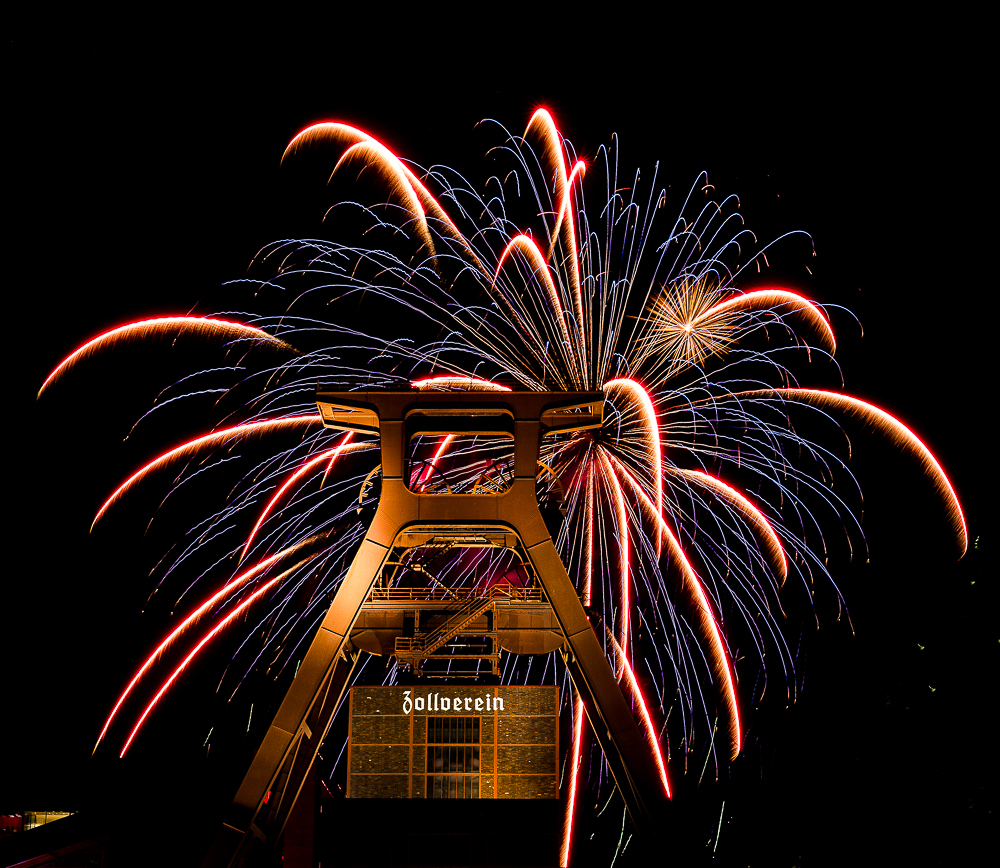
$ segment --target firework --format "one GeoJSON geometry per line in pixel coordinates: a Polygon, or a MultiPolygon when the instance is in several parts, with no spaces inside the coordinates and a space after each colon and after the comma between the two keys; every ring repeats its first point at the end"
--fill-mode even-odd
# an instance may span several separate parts
{"type": "MultiPolygon", "coordinates": [[[[237,286],[273,308],[235,323],[230,314],[148,320],[117,328],[75,350],[46,380],[40,395],[89,357],[127,343],[191,332],[230,355],[264,347],[272,359],[241,380],[237,391],[249,397],[215,426],[143,466],[112,493],[94,519],[106,522],[138,486],[167,476],[170,491],[220,462],[234,459],[246,442],[294,432],[297,440],[251,460],[221,510],[203,516],[154,570],[153,581],[187,615],[146,660],[114,705],[97,742],[112,738],[120,714],[132,721],[119,749],[124,754],[163,695],[221,630],[248,616],[245,638],[220,684],[233,693],[251,671],[278,680],[288,669],[341,582],[364,530],[378,475],[377,442],[326,431],[315,412],[316,386],[329,389],[604,391],[607,408],[601,430],[561,434],[543,442],[538,487],[543,498],[557,486],[567,515],[553,536],[640,724],[666,795],[677,779],[731,762],[741,751],[745,722],[762,695],[766,672],[778,669],[790,697],[796,661],[782,630],[780,593],[785,586],[807,594],[828,578],[824,534],[832,526],[854,533],[853,480],[824,425],[857,424],[913,456],[945,504],[959,553],[967,547],[965,522],[955,492],[936,459],[900,420],[847,394],[801,387],[798,373],[810,363],[832,365],[837,340],[824,307],[787,287],[740,288],[745,270],[763,257],[727,202],[717,203],[696,183],[673,222],[663,227],[664,191],[619,179],[617,153],[603,148],[589,162],[578,159],[546,110],[538,110],[520,137],[501,129],[495,173],[478,189],[445,167],[421,173],[362,130],[329,122],[305,129],[290,142],[282,162],[321,168],[334,202],[326,213],[327,239],[279,241],[262,250],[237,286]],[[161,684],[146,706],[133,709],[132,695],[143,678],[161,684]],[[188,649],[172,667],[160,666],[174,644],[188,649]],[[203,564],[206,539],[221,556],[203,564]],[[382,196],[368,201],[361,194],[373,187],[382,196]]],[[[452,492],[504,489],[503,444],[446,435],[418,443],[411,488],[452,492]]],[[[572,735],[563,776],[569,799],[562,859],[571,857],[573,821],[583,787],[598,793],[608,780],[600,759],[585,752],[586,724],[565,667],[554,652],[539,673],[529,659],[506,654],[502,666],[506,684],[541,679],[564,687],[572,735]]],[[[490,581],[511,565],[487,566],[460,557],[438,565],[434,583],[490,581]]]]}

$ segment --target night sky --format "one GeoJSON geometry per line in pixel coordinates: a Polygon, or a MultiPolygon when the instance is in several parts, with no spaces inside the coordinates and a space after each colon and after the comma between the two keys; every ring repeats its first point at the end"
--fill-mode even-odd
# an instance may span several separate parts
{"type": "Polygon", "coordinates": [[[996,424],[989,421],[987,291],[993,283],[984,204],[996,194],[987,158],[979,70],[948,27],[906,34],[889,25],[836,35],[836,49],[815,46],[822,21],[787,38],[718,37],[707,20],[685,30],[660,22],[636,42],[636,23],[593,49],[571,39],[563,52],[512,31],[508,47],[482,50],[473,42],[433,31],[424,45],[417,36],[378,32],[359,20],[343,22],[325,39],[215,42],[176,34],[125,46],[100,38],[18,36],[7,44],[8,118],[8,281],[14,409],[7,414],[9,560],[0,603],[4,678],[1,809],[72,809],[86,800],[95,772],[88,755],[108,709],[152,637],[141,610],[149,587],[133,566],[142,540],[87,529],[98,506],[123,478],[168,443],[121,441],[149,400],[145,371],[96,367],[38,403],[34,397],[50,369],[84,340],[131,319],[189,311],[224,281],[242,276],[256,250],[275,238],[318,233],[316,215],[296,213],[278,167],[287,140],[311,122],[333,118],[358,125],[418,164],[444,163],[482,181],[482,153],[494,141],[474,124],[487,116],[520,133],[534,108],[544,104],[585,158],[618,133],[622,166],[649,171],[659,159],[661,183],[686,189],[703,169],[718,193],[737,193],[746,222],[762,239],[800,228],[812,235],[817,257],[806,260],[799,241],[772,258],[772,277],[821,302],[849,307],[865,331],[837,314],[838,355],[849,393],[879,405],[909,424],[940,459],[966,509],[971,550],[956,564],[927,492],[887,450],[856,444],[856,472],[865,491],[870,562],[833,567],[856,635],[821,602],[819,631],[805,637],[805,691],[792,711],[761,717],[728,786],[715,864],[803,866],[904,857],[912,864],[944,864],[974,850],[995,821],[993,730],[987,692],[996,683],[997,644],[994,534],[986,528],[986,480],[996,424]]]}

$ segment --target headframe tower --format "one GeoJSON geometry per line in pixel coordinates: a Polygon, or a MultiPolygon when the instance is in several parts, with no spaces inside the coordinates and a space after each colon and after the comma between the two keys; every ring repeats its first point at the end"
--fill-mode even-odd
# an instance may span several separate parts
{"type": "Polygon", "coordinates": [[[380,437],[382,486],[378,507],[359,549],[260,745],[203,863],[206,868],[250,865],[255,852],[274,845],[281,835],[288,816],[347,689],[360,652],[350,636],[393,551],[444,541],[453,546],[500,546],[524,553],[562,637],[561,650],[595,735],[637,830],[649,833],[663,792],[648,748],[560,556],[538,504],[536,486],[542,437],[601,427],[605,400],[603,392],[448,392],[411,390],[407,391],[317,392],[317,402],[325,427],[380,437]],[[478,489],[471,493],[431,493],[409,484],[409,445],[417,436],[446,434],[500,437],[513,440],[513,479],[504,491],[478,489]]]}

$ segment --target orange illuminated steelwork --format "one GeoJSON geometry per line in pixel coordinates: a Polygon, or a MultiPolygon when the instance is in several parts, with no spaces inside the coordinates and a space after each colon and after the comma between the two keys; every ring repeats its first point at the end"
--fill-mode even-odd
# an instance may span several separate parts
{"type": "MultiPolygon", "coordinates": [[[[383,486],[378,508],[360,548],[256,754],[204,864],[208,866],[244,865],[254,850],[276,841],[346,690],[359,652],[350,640],[353,629],[394,549],[435,544],[459,546],[497,546],[522,551],[551,610],[563,639],[562,650],[577,693],[638,831],[651,832],[657,804],[666,798],[661,757],[651,755],[648,736],[640,728],[557,551],[535,496],[540,447],[543,436],[601,428],[605,398],[603,392],[439,392],[414,390],[401,392],[318,393],[317,402],[325,427],[380,437],[383,486]],[[409,486],[407,447],[414,434],[457,435],[505,432],[514,438],[513,481],[504,492],[478,488],[472,493],[455,494],[427,493],[419,486],[409,486]]],[[[629,669],[618,667],[630,692],[635,698],[637,689],[629,669]]]]}

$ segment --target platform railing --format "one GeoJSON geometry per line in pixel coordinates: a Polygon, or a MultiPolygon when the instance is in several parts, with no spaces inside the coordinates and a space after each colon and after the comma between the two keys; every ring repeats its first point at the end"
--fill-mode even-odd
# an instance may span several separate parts
{"type": "Polygon", "coordinates": [[[475,599],[484,599],[488,597],[498,602],[514,601],[535,602],[544,602],[544,596],[540,588],[525,588],[504,584],[497,584],[484,591],[478,588],[464,589],[450,588],[446,590],[423,588],[401,588],[397,587],[385,588],[374,587],[369,600],[429,602],[455,602],[457,596],[464,602],[475,599]]]}

